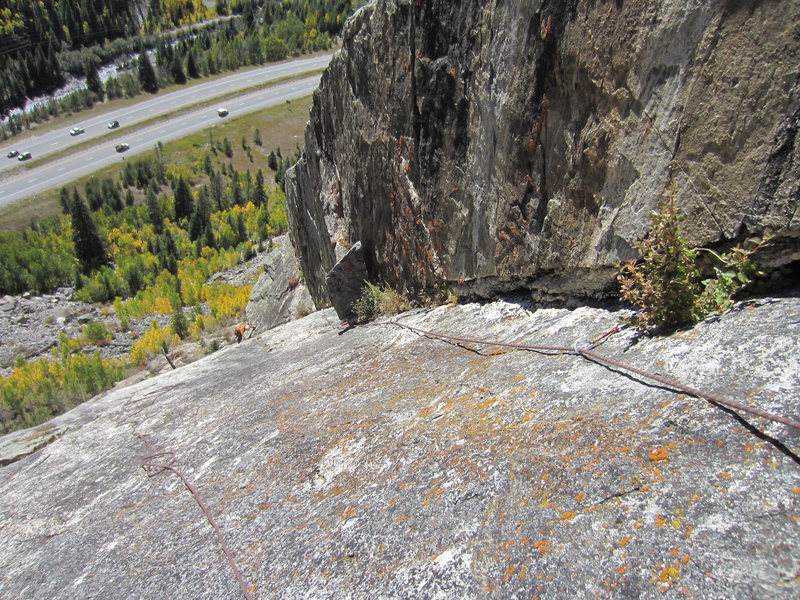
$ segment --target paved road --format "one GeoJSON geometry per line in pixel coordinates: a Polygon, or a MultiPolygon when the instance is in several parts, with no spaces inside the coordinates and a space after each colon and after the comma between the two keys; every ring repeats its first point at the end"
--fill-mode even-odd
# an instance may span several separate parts
{"type": "MultiPolygon", "coordinates": [[[[115,144],[123,142],[130,144],[130,150],[123,155],[130,156],[153,148],[159,140],[163,142],[180,138],[213,125],[219,121],[215,106],[201,109],[130,132],[134,125],[161,115],[165,115],[183,108],[246,88],[280,78],[322,68],[329,62],[331,54],[318,57],[294,61],[239,73],[151,98],[121,110],[96,116],[82,125],[87,133],[73,137],[66,131],[61,135],[54,132],[25,139],[23,144],[18,140],[7,143],[0,150],[0,159],[5,169],[18,166],[18,160],[4,158],[10,148],[31,152],[36,159],[92,138],[108,134],[107,121],[117,119],[121,125],[111,137],[106,137],[94,147],[83,150],[40,166],[27,168],[0,181],[0,207],[62,185],[121,159],[121,155],[114,151],[115,144]]],[[[232,117],[309,95],[318,86],[320,75],[314,75],[234,97],[222,102],[232,117]]]]}

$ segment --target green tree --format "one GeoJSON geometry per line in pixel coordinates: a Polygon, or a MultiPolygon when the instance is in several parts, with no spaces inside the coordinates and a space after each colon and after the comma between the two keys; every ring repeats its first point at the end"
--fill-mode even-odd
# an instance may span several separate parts
{"type": "Polygon", "coordinates": [[[105,96],[103,85],[99,77],[96,66],[93,60],[87,59],[85,67],[86,75],[86,84],[88,89],[101,101],[103,101],[105,96]]]}
{"type": "Polygon", "coordinates": [[[206,191],[201,191],[189,224],[189,237],[192,242],[202,237],[207,230],[211,227],[210,214],[210,206],[207,197],[206,191]]]}
{"type": "Polygon", "coordinates": [[[179,256],[177,247],[173,238],[168,229],[166,230],[156,239],[156,253],[159,263],[160,269],[168,271],[174,275],[177,274],[179,256]]]}
{"type": "Polygon", "coordinates": [[[176,222],[186,218],[190,218],[194,210],[194,202],[189,185],[184,178],[180,176],[174,188],[174,199],[176,222]]]}
{"type": "Polygon", "coordinates": [[[218,172],[215,171],[210,174],[210,193],[211,199],[214,203],[218,211],[224,210],[226,208],[224,201],[222,178],[218,172]]]}
{"type": "Polygon", "coordinates": [[[274,31],[276,36],[285,42],[289,52],[296,52],[302,47],[303,39],[305,32],[305,26],[293,12],[290,12],[285,19],[275,24],[274,31]]]}
{"type": "Polygon", "coordinates": [[[173,308],[171,327],[174,334],[183,339],[188,335],[189,331],[187,321],[181,306],[179,304],[173,308]]]}
{"type": "Polygon", "coordinates": [[[189,78],[196,79],[200,77],[200,73],[198,67],[194,49],[193,48],[188,51],[186,66],[186,71],[189,78]]]}
{"type": "Polygon", "coordinates": [[[264,56],[267,61],[273,62],[285,59],[288,54],[288,49],[286,43],[277,36],[271,35],[264,40],[264,56]]]}
{"type": "Polygon", "coordinates": [[[181,85],[185,84],[187,81],[187,79],[183,69],[182,61],[179,55],[176,53],[171,61],[170,66],[170,74],[174,82],[181,85]]]}
{"type": "Polygon", "coordinates": [[[76,190],[73,195],[70,211],[73,234],[73,241],[76,255],[82,267],[84,274],[97,267],[105,262],[105,250],[89,210],[83,199],[76,190]]]}
{"type": "Polygon", "coordinates": [[[149,187],[147,191],[146,202],[149,222],[153,225],[155,233],[160,234],[163,228],[163,217],[159,201],[155,192],[154,189],[149,187]]]}
{"type": "Polygon", "coordinates": [[[260,168],[256,174],[254,187],[252,197],[253,204],[257,207],[264,205],[266,201],[266,193],[264,188],[265,180],[263,172],[260,168]]]}
{"type": "Polygon", "coordinates": [[[59,189],[59,202],[61,206],[63,214],[67,215],[70,211],[70,196],[68,188],[64,186],[59,189]]]}
{"type": "Polygon", "coordinates": [[[230,179],[230,197],[232,205],[239,205],[243,203],[242,192],[240,182],[240,178],[238,172],[234,169],[231,174],[230,179]]]}
{"type": "Polygon", "coordinates": [[[147,55],[146,49],[142,45],[140,52],[138,64],[138,78],[142,89],[146,92],[154,94],[159,90],[158,83],[155,71],[147,55]]]}

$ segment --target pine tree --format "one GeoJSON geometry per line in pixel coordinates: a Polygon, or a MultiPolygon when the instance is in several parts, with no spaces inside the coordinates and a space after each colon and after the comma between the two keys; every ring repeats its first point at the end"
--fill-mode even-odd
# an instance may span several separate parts
{"type": "Polygon", "coordinates": [[[194,202],[191,191],[188,184],[181,175],[174,189],[174,201],[176,221],[179,221],[185,218],[190,218],[194,210],[194,202]]]}
{"type": "Polygon", "coordinates": [[[231,180],[230,185],[230,196],[232,205],[242,205],[242,191],[240,185],[240,180],[238,172],[235,170],[233,170],[230,177],[231,180]]]}
{"type": "Polygon", "coordinates": [[[191,242],[202,237],[206,230],[211,227],[210,216],[210,207],[204,187],[200,194],[190,221],[188,230],[191,242]]]}
{"type": "Polygon", "coordinates": [[[62,213],[66,215],[70,214],[70,196],[69,191],[65,185],[59,191],[59,201],[62,209],[62,213]]]}
{"type": "Polygon", "coordinates": [[[73,241],[76,255],[84,272],[88,273],[92,268],[96,268],[105,262],[105,250],[98,234],[97,229],[86,204],[80,195],[75,189],[70,209],[73,233],[73,241]]]}
{"type": "Polygon", "coordinates": [[[168,271],[173,274],[177,274],[178,264],[178,251],[174,239],[167,229],[157,239],[156,247],[156,252],[160,268],[168,271]]]}
{"type": "Polygon", "coordinates": [[[244,193],[243,204],[245,205],[248,203],[252,202],[253,190],[253,181],[249,169],[245,172],[244,181],[244,193]]]}
{"type": "Polygon", "coordinates": [[[210,178],[210,195],[216,206],[218,211],[226,209],[227,207],[224,201],[221,174],[212,171],[210,178]]]}
{"type": "Polygon", "coordinates": [[[139,56],[138,75],[141,88],[146,92],[155,94],[159,89],[155,71],[147,55],[146,49],[142,45],[139,56]]]}
{"type": "Polygon", "coordinates": [[[196,60],[195,53],[194,49],[191,49],[188,54],[187,59],[186,68],[187,74],[189,78],[196,79],[200,77],[200,75],[196,60]]]}
{"type": "Polygon", "coordinates": [[[260,207],[266,203],[266,193],[264,187],[265,180],[263,172],[260,168],[256,174],[252,200],[255,207],[260,207]]]}
{"type": "Polygon", "coordinates": [[[172,78],[175,83],[182,85],[187,82],[186,76],[184,72],[182,62],[180,57],[176,53],[170,64],[170,73],[172,78]]]}
{"type": "Polygon", "coordinates": [[[189,331],[186,319],[183,313],[183,308],[179,305],[174,307],[172,316],[171,327],[174,334],[183,339],[188,335],[189,331]]]}
{"type": "Polygon", "coordinates": [[[86,84],[88,89],[102,102],[105,96],[102,82],[101,82],[95,65],[93,60],[88,59],[85,66],[86,76],[86,84]]]}
{"type": "Polygon", "coordinates": [[[248,235],[243,216],[240,211],[237,216],[236,222],[236,226],[235,230],[237,235],[238,242],[240,243],[248,239],[248,235]]]}
{"type": "Polygon", "coordinates": [[[148,212],[148,217],[149,221],[153,226],[156,234],[160,234],[163,228],[163,217],[159,201],[155,192],[152,188],[148,188],[146,199],[146,204],[148,212]]]}

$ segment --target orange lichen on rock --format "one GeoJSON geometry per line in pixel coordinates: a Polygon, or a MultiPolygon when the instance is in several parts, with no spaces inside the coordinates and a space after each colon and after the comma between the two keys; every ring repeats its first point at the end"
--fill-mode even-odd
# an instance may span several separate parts
{"type": "Polygon", "coordinates": [[[650,452],[649,457],[650,460],[655,462],[665,460],[668,458],[668,453],[666,448],[658,448],[650,452]]]}
{"type": "Polygon", "coordinates": [[[540,540],[535,543],[535,548],[541,553],[546,553],[551,551],[551,542],[544,540],[540,540]]]}

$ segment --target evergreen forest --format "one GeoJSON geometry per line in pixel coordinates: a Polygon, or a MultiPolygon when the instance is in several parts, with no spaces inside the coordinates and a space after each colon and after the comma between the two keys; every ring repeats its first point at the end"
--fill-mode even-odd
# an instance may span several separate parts
{"type": "MultiPolygon", "coordinates": [[[[0,376],[0,434],[41,423],[116,383],[162,352],[169,361],[168,351],[189,340],[203,347],[210,332],[218,332],[240,318],[250,297],[251,285],[234,286],[211,277],[269,248],[272,238],[287,229],[283,173],[299,158],[301,150],[283,154],[279,147],[266,151],[256,125],[234,141],[209,129],[207,138],[170,155],[160,143],[149,156],[132,157],[109,175],[97,175],[80,184],[60,188],[58,202],[62,213],[31,221],[27,228],[0,232],[0,295],[53,293],[58,287],[71,287],[73,300],[105,306],[118,324],[109,329],[102,322],[88,322],[78,339],[63,334],[50,355],[28,360],[18,355],[13,364],[0,365],[12,373],[0,376]],[[135,340],[125,359],[104,359],[97,349],[123,334],[135,340]],[[131,323],[152,322],[145,334],[131,332],[131,323]]],[[[218,0],[209,8],[202,0],[0,0],[0,136],[4,139],[35,123],[119,97],[134,98],[143,93],[157,93],[162,87],[329,48],[348,17],[362,3],[348,0],[218,0]],[[85,80],[85,88],[20,113],[29,98],[49,95],[71,79],[85,80]],[[99,70],[108,65],[116,65],[116,76],[101,80],[99,70]]],[[[206,353],[219,348],[213,333],[206,353]]]]}
{"type": "Polygon", "coordinates": [[[117,0],[0,0],[0,116],[5,117],[1,131],[4,138],[19,132],[24,126],[59,114],[88,108],[108,98],[133,97],[142,93],[156,93],[159,88],[251,65],[258,65],[310,52],[329,49],[334,38],[339,35],[346,19],[361,2],[344,0],[218,0],[212,10],[201,0],[140,0],[136,2],[117,0]],[[53,99],[24,114],[17,112],[31,98],[49,95],[70,79],[86,80],[86,87],[59,100],[53,99]],[[98,75],[98,69],[112,64],[118,67],[117,75],[102,83],[98,75]],[[153,56],[152,74],[142,63],[150,61],[153,56]]]}
{"type": "MultiPolygon", "coordinates": [[[[257,251],[267,249],[272,238],[286,231],[287,221],[283,187],[268,182],[263,168],[256,168],[255,151],[261,144],[258,128],[236,144],[226,137],[218,138],[211,129],[205,143],[169,161],[160,143],[151,156],[127,160],[116,177],[92,177],[82,187],[64,186],[59,194],[62,213],[32,223],[23,231],[0,232],[0,294],[47,293],[61,286],[73,286],[75,300],[112,306],[123,333],[131,320],[164,315],[172,317],[170,326],[164,329],[154,320],[149,331],[135,342],[126,361],[110,361],[100,357],[84,355],[81,348],[99,346],[119,334],[92,322],[81,339],[62,338],[50,357],[28,362],[18,356],[12,375],[0,378],[0,433],[37,424],[68,409],[141,367],[150,357],[188,340],[200,341],[204,331],[220,329],[242,313],[250,297],[251,287],[210,281],[211,276],[253,257],[257,251]],[[239,163],[253,164],[254,171],[233,166],[238,155],[239,163]]],[[[278,166],[273,181],[281,183],[283,171],[298,158],[299,150],[284,158],[279,148],[270,152],[268,163],[278,166]]]]}

